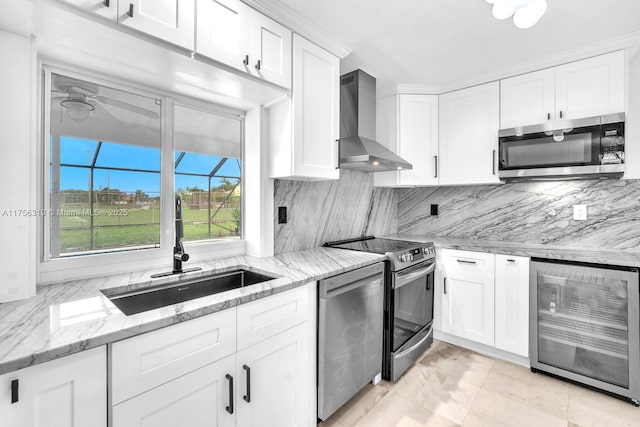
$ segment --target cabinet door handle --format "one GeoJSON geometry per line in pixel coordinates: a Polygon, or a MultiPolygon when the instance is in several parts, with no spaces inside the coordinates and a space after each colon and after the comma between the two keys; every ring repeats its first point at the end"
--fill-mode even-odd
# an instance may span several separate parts
{"type": "Polygon", "coordinates": [[[447,293],[446,280],[446,276],[444,279],[443,277],[443,289],[445,296],[447,293]]]}
{"type": "Polygon", "coordinates": [[[230,414],[234,414],[234,395],[233,378],[230,374],[226,374],[226,378],[229,382],[229,406],[225,407],[226,411],[230,414]]]}
{"type": "Polygon", "coordinates": [[[261,67],[261,60],[258,60],[255,66],[255,69],[259,71],[260,71],[261,67]]]}
{"type": "Polygon", "coordinates": [[[434,178],[437,178],[438,176],[438,157],[437,155],[432,157],[434,157],[434,178]]]}
{"type": "Polygon", "coordinates": [[[246,372],[246,395],[243,396],[243,398],[246,402],[250,403],[251,399],[251,386],[250,373],[250,369],[247,365],[243,365],[243,368],[246,372]]]}
{"type": "Polygon", "coordinates": [[[339,169],[340,167],[340,140],[338,139],[335,140],[336,146],[336,165],[335,169],[339,169]]]}
{"type": "Polygon", "coordinates": [[[19,379],[15,379],[11,381],[11,403],[13,404],[18,402],[19,400],[19,379]]]}
{"type": "Polygon", "coordinates": [[[130,3],[128,13],[127,13],[130,18],[133,18],[134,14],[134,7],[133,3],[130,3]]]}
{"type": "Polygon", "coordinates": [[[458,264],[459,263],[470,264],[476,264],[476,261],[472,261],[457,259],[458,264]]]}
{"type": "Polygon", "coordinates": [[[496,150],[493,150],[492,153],[492,172],[494,176],[496,173],[496,150]]]}
{"type": "Polygon", "coordinates": [[[104,0],[103,3],[104,6],[108,8],[109,6],[110,8],[110,0],[104,0]]]}
{"type": "Polygon", "coordinates": [[[249,55],[245,55],[244,59],[243,60],[243,64],[246,66],[250,65],[249,64],[249,55]]]}
{"type": "Polygon", "coordinates": [[[547,116],[547,120],[550,120],[551,119],[551,115],[548,111],[547,116]]]}
{"type": "Polygon", "coordinates": [[[507,261],[511,263],[515,263],[515,260],[513,259],[507,259],[507,261]]]}
{"type": "Polygon", "coordinates": [[[563,112],[564,111],[560,110],[559,115],[559,116],[562,120],[563,116],[563,112]]]}

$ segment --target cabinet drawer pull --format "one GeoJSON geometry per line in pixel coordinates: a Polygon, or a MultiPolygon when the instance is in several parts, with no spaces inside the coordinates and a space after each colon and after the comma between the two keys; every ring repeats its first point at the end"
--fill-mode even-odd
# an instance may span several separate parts
{"type": "Polygon", "coordinates": [[[130,3],[128,13],[127,13],[130,18],[133,18],[134,14],[134,7],[133,3],[130,3]]]}
{"type": "Polygon", "coordinates": [[[335,169],[339,169],[340,167],[340,140],[338,139],[335,140],[336,146],[336,165],[335,169]]]}
{"type": "Polygon", "coordinates": [[[243,365],[243,368],[246,372],[246,395],[243,396],[243,399],[248,403],[250,403],[251,399],[251,390],[250,369],[247,365],[243,365]]]}
{"type": "Polygon", "coordinates": [[[260,71],[261,67],[261,60],[258,60],[255,66],[256,70],[260,71]]]}
{"type": "Polygon", "coordinates": [[[246,66],[250,65],[249,64],[249,55],[245,55],[244,59],[243,60],[243,64],[246,66]]]}
{"type": "Polygon", "coordinates": [[[446,296],[447,293],[446,282],[446,278],[447,277],[443,278],[443,291],[446,296]]]}
{"type": "Polygon", "coordinates": [[[226,411],[230,414],[234,414],[234,397],[233,378],[230,374],[226,374],[226,378],[229,382],[229,406],[225,407],[226,411]]]}
{"type": "Polygon", "coordinates": [[[476,261],[472,261],[457,259],[458,264],[459,263],[468,264],[476,264],[476,261]]]}
{"type": "Polygon", "coordinates": [[[507,259],[507,261],[511,263],[515,263],[515,260],[513,259],[507,259]]]}
{"type": "Polygon", "coordinates": [[[437,178],[438,176],[438,156],[434,156],[434,178],[437,178]]]}
{"type": "Polygon", "coordinates": [[[19,381],[20,380],[16,379],[11,381],[11,403],[13,404],[18,402],[19,400],[19,381]]]}
{"type": "Polygon", "coordinates": [[[108,8],[109,6],[110,8],[110,0],[104,0],[103,3],[104,6],[108,8]]]}

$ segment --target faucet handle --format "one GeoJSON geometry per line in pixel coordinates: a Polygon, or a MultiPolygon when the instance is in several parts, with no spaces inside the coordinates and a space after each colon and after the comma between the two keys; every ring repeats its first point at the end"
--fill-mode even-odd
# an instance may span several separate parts
{"type": "Polygon", "coordinates": [[[189,260],[189,255],[186,253],[177,253],[173,255],[176,260],[185,262],[189,260]]]}

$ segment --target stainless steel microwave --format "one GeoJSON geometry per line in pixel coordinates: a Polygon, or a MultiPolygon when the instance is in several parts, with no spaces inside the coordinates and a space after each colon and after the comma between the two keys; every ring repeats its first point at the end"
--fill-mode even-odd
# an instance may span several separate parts
{"type": "Polygon", "coordinates": [[[550,122],[545,124],[500,130],[499,135],[499,176],[501,180],[508,181],[585,178],[607,178],[620,177],[624,171],[624,112],[615,114],[581,119],[550,122]]]}

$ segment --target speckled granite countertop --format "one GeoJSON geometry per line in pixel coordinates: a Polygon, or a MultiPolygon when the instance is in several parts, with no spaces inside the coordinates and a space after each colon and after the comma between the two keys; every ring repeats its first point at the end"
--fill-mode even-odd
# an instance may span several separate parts
{"type": "Polygon", "coordinates": [[[189,278],[228,271],[239,267],[258,272],[282,276],[277,279],[128,316],[124,315],[101,291],[106,289],[115,290],[128,290],[175,281],[175,278],[150,279],[150,275],[158,271],[143,270],[125,274],[79,280],[39,287],[36,296],[25,300],[0,304],[0,374],[8,372],[118,340],[231,307],[303,285],[307,283],[384,260],[382,255],[337,249],[317,248],[304,251],[287,253],[267,258],[240,256],[214,260],[190,265],[203,267],[201,271],[184,274],[189,278]]]}
{"type": "Polygon", "coordinates": [[[561,260],[635,267],[640,267],[640,251],[626,251],[601,249],[596,250],[541,244],[463,239],[440,237],[415,234],[397,234],[384,237],[395,239],[417,241],[432,241],[437,248],[443,248],[493,253],[520,256],[525,256],[561,260]]]}

